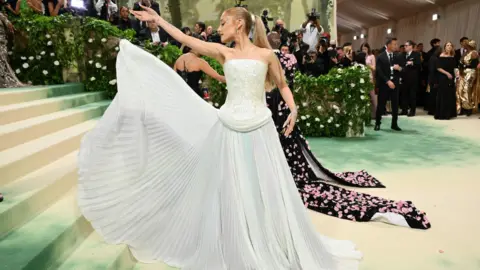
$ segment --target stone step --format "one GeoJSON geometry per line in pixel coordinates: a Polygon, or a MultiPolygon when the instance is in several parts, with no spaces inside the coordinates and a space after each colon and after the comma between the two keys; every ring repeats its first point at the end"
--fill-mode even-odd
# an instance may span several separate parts
{"type": "Polygon", "coordinates": [[[83,84],[77,83],[68,84],[45,86],[38,86],[15,88],[8,88],[0,89],[0,106],[13,104],[31,101],[48,98],[80,93],[84,91],[84,88],[83,84]]]}
{"type": "Polygon", "coordinates": [[[51,98],[44,99],[21,103],[2,106],[0,106],[0,125],[3,125],[30,118],[48,114],[66,109],[72,108],[103,100],[105,96],[105,92],[92,92],[88,93],[83,93],[51,98]]]}
{"type": "Polygon", "coordinates": [[[132,258],[126,245],[110,245],[104,242],[103,238],[98,233],[93,232],[66,260],[57,270],[130,270],[135,266],[135,262],[132,258]]]}
{"type": "Polygon", "coordinates": [[[78,151],[74,151],[60,159],[45,166],[5,186],[0,187],[5,199],[0,205],[0,239],[11,231],[22,226],[53,204],[75,185],[77,180],[77,159],[78,151]]]}
{"type": "Polygon", "coordinates": [[[13,231],[0,240],[0,269],[6,269],[13,270],[20,269],[24,270],[57,269],[60,264],[91,234],[93,230],[89,223],[79,212],[76,202],[76,192],[75,188],[68,192],[57,202],[42,213],[23,226],[13,231]]]}
{"type": "Polygon", "coordinates": [[[0,186],[5,185],[38,169],[70,153],[79,148],[80,142],[83,135],[88,131],[95,126],[97,119],[92,119],[71,127],[39,138],[6,150],[0,152],[0,181],[0,186]]]}
{"type": "Polygon", "coordinates": [[[110,101],[101,101],[74,108],[28,119],[22,121],[11,123],[6,125],[0,126],[0,151],[10,148],[40,137],[72,126],[83,122],[90,119],[102,116],[104,112],[110,103],[110,101]]]}

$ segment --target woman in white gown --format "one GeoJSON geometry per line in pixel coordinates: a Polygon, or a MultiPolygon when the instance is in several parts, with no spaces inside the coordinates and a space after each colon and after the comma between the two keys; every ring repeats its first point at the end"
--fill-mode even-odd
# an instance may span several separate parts
{"type": "Polygon", "coordinates": [[[219,111],[198,97],[174,71],[155,57],[125,41],[121,41],[117,64],[118,94],[96,127],[84,137],[79,154],[79,205],[85,216],[108,243],[126,243],[140,262],[161,261],[181,269],[204,270],[342,270],[357,269],[361,256],[350,241],[333,240],[317,234],[299,197],[265,99],[265,84],[274,80],[292,112],[286,123],[286,137],[292,131],[296,118],[296,107],[290,90],[285,82],[277,57],[269,48],[262,22],[257,16],[255,20],[244,8],[232,8],[223,13],[219,32],[223,42],[235,41],[235,49],[214,43],[207,43],[185,35],[160,17],[151,9],[134,12],[136,17],[144,21],[154,20],[176,40],[207,56],[213,57],[223,63],[229,93],[224,106],[219,111]],[[253,24],[255,28],[254,45],[250,42],[247,35],[253,24]]]}

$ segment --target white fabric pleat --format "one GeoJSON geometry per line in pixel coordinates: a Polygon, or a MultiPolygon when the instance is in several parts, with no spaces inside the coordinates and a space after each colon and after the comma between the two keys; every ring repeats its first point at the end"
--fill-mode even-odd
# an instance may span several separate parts
{"type": "Polygon", "coordinates": [[[194,270],[334,270],[357,269],[361,255],[351,242],[335,240],[317,234],[299,197],[272,121],[250,132],[240,132],[227,128],[218,117],[217,110],[199,98],[170,68],[154,57],[127,42],[122,40],[117,65],[118,94],[95,128],[83,138],[79,155],[79,205],[84,215],[108,243],[126,243],[139,261],[146,262],[162,261],[175,267],[194,270]]]}

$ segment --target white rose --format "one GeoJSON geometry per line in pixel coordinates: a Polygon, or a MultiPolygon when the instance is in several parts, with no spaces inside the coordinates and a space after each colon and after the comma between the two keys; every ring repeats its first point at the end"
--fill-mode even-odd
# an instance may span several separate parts
{"type": "Polygon", "coordinates": [[[56,60],[55,62],[54,60],[54,65],[57,66],[61,63],[60,62],[56,60]]]}
{"type": "Polygon", "coordinates": [[[337,69],[338,73],[343,73],[343,70],[340,68],[337,69]]]}
{"type": "Polygon", "coordinates": [[[213,102],[209,101],[208,102],[209,104],[213,106],[213,102]]]}
{"type": "Polygon", "coordinates": [[[305,107],[309,106],[308,105],[306,102],[302,102],[302,106],[305,107]]]}
{"type": "Polygon", "coordinates": [[[301,120],[306,120],[307,118],[306,117],[302,115],[301,118],[301,120]]]}
{"type": "Polygon", "coordinates": [[[32,56],[31,56],[27,59],[32,60],[35,58],[32,56]]]}
{"type": "Polygon", "coordinates": [[[309,126],[312,124],[308,123],[306,125],[307,127],[311,127],[309,126]]]}
{"type": "Polygon", "coordinates": [[[215,103],[214,106],[217,107],[220,105],[217,103],[215,103]]]}
{"type": "Polygon", "coordinates": [[[44,55],[47,53],[44,51],[43,51],[39,54],[44,55]]]}
{"type": "Polygon", "coordinates": [[[333,104],[332,107],[333,109],[338,110],[339,108],[337,105],[333,104]]]}
{"type": "Polygon", "coordinates": [[[362,77],[360,80],[360,84],[364,84],[365,82],[365,81],[362,77]]]}
{"type": "Polygon", "coordinates": [[[317,106],[317,110],[322,110],[322,107],[321,106],[317,106]]]}
{"type": "Polygon", "coordinates": [[[307,119],[310,118],[310,115],[307,114],[306,117],[307,119]]]}
{"type": "Polygon", "coordinates": [[[102,37],[101,42],[105,43],[107,40],[106,38],[103,38],[102,37]]]}
{"type": "Polygon", "coordinates": [[[354,85],[356,84],[352,83],[349,85],[353,88],[356,86],[354,85]]]}
{"type": "Polygon", "coordinates": [[[89,41],[87,42],[92,43],[93,41],[93,39],[91,38],[87,40],[89,41]]]}
{"type": "Polygon", "coordinates": [[[117,82],[117,80],[115,79],[112,80],[108,83],[111,85],[115,85],[117,82]]]}
{"type": "Polygon", "coordinates": [[[365,93],[365,92],[362,88],[360,91],[361,93],[365,93]]]}
{"type": "Polygon", "coordinates": [[[55,56],[55,53],[51,52],[53,53],[50,53],[50,56],[53,56],[51,57],[55,56]]]}
{"type": "Polygon", "coordinates": [[[48,39],[50,39],[52,37],[48,34],[47,34],[44,36],[48,39]]]}
{"type": "Polygon", "coordinates": [[[324,125],[320,125],[320,128],[324,128],[324,125]]]}
{"type": "Polygon", "coordinates": [[[337,78],[341,78],[341,76],[337,74],[336,77],[337,78]]]}
{"type": "Polygon", "coordinates": [[[103,66],[102,69],[102,70],[106,70],[107,68],[107,66],[103,66]]]}
{"type": "Polygon", "coordinates": [[[318,122],[321,120],[319,118],[315,118],[315,121],[318,122]]]}
{"type": "Polygon", "coordinates": [[[348,95],[348,98],[351,98],[351,95],[348,95]]]}
{"type": "Polygon", "coordinates": [[[93,60],[91,60],[87,62],[90,64],[93,64],[93,60]]]}
{"type": "Polygon", "coordinates": [[[336,92],[338,92],[341,91],[337,88],[336,87],[334,91],[336,92]]]}
{"type": "Polygon", "coordinates": [[[119,51],[119,47],[117,47],[119,46],[115,47],[115,51],[119,51]]]}
{"type": "Polygon", "coordinates": [[[53,44],[52,41],[48,41],[47,44],[47,46],[51,46],[53,44]]]}
{"type": "Polygon", "coordinates": [[[329,118],[327,122],[330,123],[333,121],[331,118],[330,119],[329,118]]]}
{"type": "Polygon", "coordinates": [[[335,124],[335,128],[336,126],[337,128],[341,126],[339,124],[335,124]]]}
{"type": "Polygon", "coordinates": [[[27,63],[25,63],[21,66],[25,69],[27,69],[29,66],[29,64],[27,63]]]}
{"type": "Polygon", "coordinates": [[[42,72],[44,75],[48,75],[48,71],[47,70],[43,70],[42,72]]]}
{"type": "Polygon", "coordinates": [[[103,66],[101,64],[97,62],[96,65],[95,63],[96,68],[100,68],[103,66]]]}
{"type": "Polygon", "coordinates": [[[23,56],[22,55],[21,60],[26,60],[27,58],[23,56]]]}
{"type": "Polygon", "coordinates": [[[12,55],[14,53],[12,51],[8,51],[8,55],[12,55]]]}
{"type": "Polygon", "coordinates": [[[360,96],[360,99],[363,100],[365,99],[365,96],[361,95],[363,96],[360,96]]]}
{"type": "Polygon", "coordinates": [[[41,56],[36,56],[36,59],[39,60],[41,59],[41,56]]]}
{"type": "Polygon", "coordinates": [[[15,73],[16,71],[16,74],[20,74],[21,72],[21,70],[20,69],[16,69],[15,73]]]}
{"type": "Polygon", "coordinates": [[[95,77],[91,77],[90,80],[91,81],[95,81],[97,79],[95,77]]]}
{"type": "Polygon", "coordinates": [[[350,121],[348,122],[349,126],[353,126],[353,122],[350,121]]]}
{"type": "Polygon", "coordinates": [[[97,54],[96,57],[99,58],[101,57],[101,54],[97,54]]]}

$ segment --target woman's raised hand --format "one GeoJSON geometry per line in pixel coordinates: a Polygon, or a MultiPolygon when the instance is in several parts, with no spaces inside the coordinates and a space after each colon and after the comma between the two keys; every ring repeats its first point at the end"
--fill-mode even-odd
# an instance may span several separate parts
{"type": "Polygon", "coordinates": [[[144,10],[142,11],[138,11],[130,10],[130,13],[135,16],[135,17],[141,21],[147,21],[147,22],[151,21],[155,21],[158,17],[160,17],[152,8],[141,5],[139,6],[144,10]]]}

